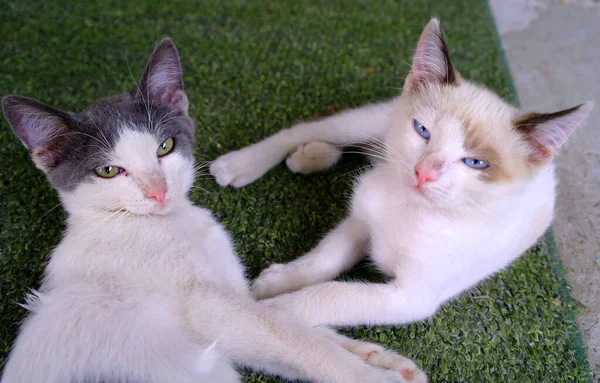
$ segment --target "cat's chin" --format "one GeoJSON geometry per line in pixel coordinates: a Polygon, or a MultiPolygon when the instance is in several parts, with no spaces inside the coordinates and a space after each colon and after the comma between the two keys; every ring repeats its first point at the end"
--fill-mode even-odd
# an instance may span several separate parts
{"type": "Polygon", "coordinates": [[[417,185],[413,186],[411,188],[414,192],[416,194],[421,197],[428,199],[430,199],[430,197],[428,197],[426,190],[417,185]]]}
{"type": "Polygon", "coordinates": [[[425,207],[437,209],[442,208],[448,208],[446,199],[442,197],[436,193],[430,190],[415,185],[410,187],[413,194],[413,198],[420,204],[425,207]]]}
{"type": "Polygon", "coordinates": [[[158,203],[150,207],[142,209],[137,208],[125,209],[130,213],[136,216],[165,216],[170,214],[173,212],[175,204],[171,201],[166,201],[159,204],[158,203]]]}
{"type": "Polygon", "coordinates": [[[164,201],[166,202],[160,204],[156,204],[149,215],[164,216],[168,215],[172,213],[174,204],[170,201],[164,201]]]}
{"type": "Polygon", "coordinates": [[[421,202],[425,205],[430,206],[436,205],[435,200],[431,194],[425,189],[422,188],[418,186],[412,186],[411,189],[413,193],[414,197],[417,201],[421,202]]]}

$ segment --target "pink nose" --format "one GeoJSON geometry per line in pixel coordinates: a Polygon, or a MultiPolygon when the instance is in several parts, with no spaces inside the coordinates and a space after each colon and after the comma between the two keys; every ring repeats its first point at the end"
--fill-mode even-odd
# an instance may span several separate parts
{"type": "Polygon", "coordinates": [[[417,178],[417,186],[421,186],[426,183],[437,180],[439,178],[441,171],[437,166],[431,166],[431,164],[425,163],[421,163],[415,167],[415,174],[417,178]]]}
{"type": "Polygon", "coordinates": [[[160,188],[151,191],[145,194],[148,198],[154,199],[160,203],[161,203],[165,200],[166,194],[166,188],[160,188]]]}

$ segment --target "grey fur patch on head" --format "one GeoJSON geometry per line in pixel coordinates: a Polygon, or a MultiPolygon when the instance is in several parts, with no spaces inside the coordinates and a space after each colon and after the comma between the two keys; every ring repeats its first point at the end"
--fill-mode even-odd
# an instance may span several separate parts
{"type": "Polygon", "coordinates": [[[36,165],[45,172],[51,185],[58,190],[71,191],[81,182],[91,181],[95,176],[94,169],[101,166],[114,165],[107,162],[124,126],[153,134],[159,143],[170,137],[174,137],[175,143],[174,151],[193,159],[195,125],[187,113],[187,98],[184,92],[180,63],[176,48],[170,39],[165,39],[158,44],[149,60],[139,85],[129,93],[120,94],[102,99],[92,104],[84,111],[77,113],[67,113],[32,99],[20,96],[6,96],[2,101],[4,113],[14,132],[29,151],[36,165]]]}

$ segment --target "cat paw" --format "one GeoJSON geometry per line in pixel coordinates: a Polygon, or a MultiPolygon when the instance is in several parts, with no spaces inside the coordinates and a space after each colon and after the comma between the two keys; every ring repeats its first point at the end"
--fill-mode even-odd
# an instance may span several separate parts
{"type": "Polygon", "coordinates": [[[415,363],[411,360],[393,352],[383,349],[377,350],[369,350],[363,353],[359,354],[363,360],[372,365],[392,371],[400,375],[404,381],[411,383],[427,383],[427,377],[425,373],[417,367],[415,363]]]}
{"type": "Polygon", "coordinates": [[[340,345],[348,351],[360,357],[369,365],[392,371],[401,376],[404,381],[412,383],[427,383],[427,377],[425,373],[417,367],[413,361],[395,352],[386,349],[376,344],[360,341],[345,337],[326,327],[319,327],[314,330],[319,331],[322,335],[332,340],[340,345]]]}
{"type": "Polygon", "coordinates": [[[259,143],[236,151],[231,152],[219,157],[210,164],[209,171],[219,185],[222,186],[242,187],[254,181],[259,178],[283,159],[283,156],[279,156],[275,153],[263,150],[259,143]]]}
{"type": "Polygon", "coordinates": [[[342,151],[334,145],[320,141],[315,141],[298,146],[294,152],[286,159],[286,165],[292,172],[305,174],[325,170],[334,165],[340,158],[342,154],[342,151]]]}
{"type": "Polygon", "coordinates": [[[256,299],[263,299],[272,297],[284,293],[295,291],[303,286],[295,278],[293,270],[291,270],[292,266],[285,264],[273,264],[261,272],[259,276],[255,279],[251,287],[251,292],[256,299]]]}

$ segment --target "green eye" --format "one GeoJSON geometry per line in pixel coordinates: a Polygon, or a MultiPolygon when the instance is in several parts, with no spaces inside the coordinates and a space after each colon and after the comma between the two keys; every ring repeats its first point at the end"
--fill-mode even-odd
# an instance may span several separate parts
{"type": "Polygon", "coordinates": [[[112,178],[121,173],[125,171],[124,169],[119,167],[113,166],[106,166],[102,167],[99,167],[95,169],[94,170],[97,175],[104,178],[112,178]]]}
{"type": "Polygon", "coordinates": [[[166,155],[172,151],[174,147],[174,139],[175,138],[171,137],[167,139],[161,144],[160,144],[157,150],[157,155],[160,157],[166,155]]]}

